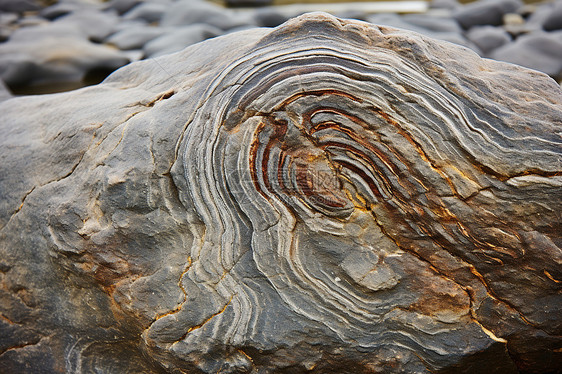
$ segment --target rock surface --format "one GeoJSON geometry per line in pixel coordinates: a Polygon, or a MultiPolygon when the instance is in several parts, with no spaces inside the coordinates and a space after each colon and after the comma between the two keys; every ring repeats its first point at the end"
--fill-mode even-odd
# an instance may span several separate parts
{"type": "Polygon", "coordinates": [[[100,85],[62,94],[9,99],[0,104],[0,314],[0,366],[8,372],[199,373],[403,373],[554,373],[561,363],[561,254],[562,170],[561,157],[562,91],[547,75],[512,65],[483,59],[470,50],[393,28],[340,20],[324,14],[311,14],[292,20],[276,29],[253,29],[209,40],[172,55],[134,63],[117,71],[100,85]]]}

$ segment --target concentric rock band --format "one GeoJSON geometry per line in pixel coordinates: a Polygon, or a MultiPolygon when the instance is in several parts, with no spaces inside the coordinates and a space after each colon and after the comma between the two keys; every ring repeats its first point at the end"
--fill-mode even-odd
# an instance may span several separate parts
{"type": "Polygon", "coordinates": [[[65,94],[15,99],[2,103],[3,119],[0,237],[2,302],[0,364],[15,370],[40,367],[49,372],[298,372],[515,372],[539,373],[556,371],[561,361],[561,299],[562,93],[556,82],[541,73],[481,58],[469,50],[412,33],[311,13],[272,30],[254,29],[207,41],[176,54],[136,63],[117,71],[100,85],[65,94]]]}

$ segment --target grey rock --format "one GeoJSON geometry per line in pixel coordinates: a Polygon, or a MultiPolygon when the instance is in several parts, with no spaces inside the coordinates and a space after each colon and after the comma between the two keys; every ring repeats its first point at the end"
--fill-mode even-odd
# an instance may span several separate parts
{"type": "Polygon", "coordinates": [[[18,20],[17,24],[18,28],[23,28],[49,24],[49,21],[39,16],[34,15],[32,16],[28,16],[22,17],[18,20]]]}
{"type": "Polygon", "coordinates": [[[551,31],[558,30],[562,29],[562,1],[558,0],[553,4],[551,11],[544,21],[543,28],[547,31],[551,31]]]}
{"type": "Polygon", "coordinates": [[[13,97],[12,93],[2,80],[0,78],[0,101],[4,101],[12,97],[13,97]]]}
{"type": "Polygon", "coordinates": [[[19,17],[16,13],[0,13],[0,42],[7,40],[16,27],[16,23],[19,17]]]}
{"type": "Polygon", "coordinates": [[[87,9],[92,10],[96,10],[102,7],[98,5],[93,3],[87,3],[72,1],[60,1],[55,4],[42,9],[39,13],[40,16],[46,19],[53,20],[62,16],[64,16],[74,12],[82,12],[87,9]]]}
{"type": "Polygon", "coordinates": [[[537,32],[519,37],[515,42],[508,44],[496,50],[490,54],[490,57],[499,60],[513,63],[543,72],[557,78],[562,74],[562,32],[554,32],[550,33],[542,32],[537,32]]]}
{"type": "Polygon", "coordinates": [[[5,27],[10,26],[16,23],[19,17],[16,13],[9,13],[5,12],[7,13],[0,13],[0,26],[5,27]]]}
{"type": "Polygon", "coordinates": [[[477,47],[463,36],[460,29],[456,27],[456,31],[441,31],[446,29],[454,30],[455,27],[449,22],[437,17],[433,18],[435,25],[430,25],[413,17],[414,22],[418,21],[421,25],[425,25],[431,27],[431,29],[408,22],[408,18],[394,14],[376,14],[367,17],[367,21],[376,25],[384,25],[403,29],[413,31],[432,38],[443,40],[470,48],[477,51],[477,47]]]}
{"type": "Polygon", "coordinates": [[[199,23],[205,23],[223,30],[226,30],[252,23],[252,17],[246,16],[221,7],[216,4],[202,1],[186,0],[181,0],[171,5],[162,17],[160,25],[165,27],[184,26],[199,23]]]}
{"type": "Polygon", "coordinates": [[[288,20],[287,16],[275,9],[270,7],[259,9],[255,12],[254,18],[254,22],[256,26],[263,27],[275,27],[280,25],[288,20]]]}
{"type": "Polygon", "coordinates": [[[485,55],[498,48],[511,42],[512,40],[509,33],[500,27],[488,26],[476,26],[467,31],[467,38],[477,46],[482,52],[485,55]]]}
{"type": "Polygon", "coordinates": [[[429,4],[430,9],[440,9],[453,10],[457,9],[462,5],[456,0],[432,0],[429,4]]]}
{"type": "Polygon", "coordinates": [[[170,8],[170,4],[164,3],[154,3],[149,2],[145,3],[142,3],[136,6],[127,12],[123,17],[126,20],[143,20],[149,23],[159,22],[166,10],[170,8]]]}
{"type": "Polygon", "coordinates": [[[100,42],[113,32],[113,30],[119,21],[116,11],[100,11],[92,9],[83,9],[61,17],[55,20],[53,24],[64,25],[70,25],[75,26],[82,31],[83,35],[86,35],[90,40],[100,42]]]}
{"type": "Polygon", "coordinates": [[[134,7],[144,2],[141,0],[110,0],[105,5],[106,9],[111,9],[115,10],[121,15],[123,15],[134,7]]]}
{"type": "Polygon", "coordinates": [[[97,86],[61,94],[16,98],[0,103],[0,342],[0,367],[8,372],[77,373],[303,373],[387,373],[466,372],[481,373],[556,372],[561,354],[561,213],[562,91],[547,75],[510,64],[481,58],[468,49],[397,29],[310,13],[274,29],[259,28],[218,37],[173,54],[126,65],[97,86]]]}
{"type": "Polygon", "coordinates": [[[141,26],[135,26],[126,28],[112,35],[104,41],[105,43],[113,45],[122,50],[141,49],[148,42],[164,34],[170,30],[158,27],[141,26]]]}
{"type": "Polygon", "coordinates": [[[18,29],[12,35],[8,42],[0,44],[0,76],[9,87],[16,86],[53,83],[58,82],[80,82],[91,71],[111,71],[128,63],[128,57],[115,49],[89,42],[75,24],[61,23],[54,23],[48,25],[18,29]]]}
{"type": "Polygon", "coordinates": [[[38,1],[28,0],[0,0],[0,12],[13,13],[18,13],[20,14],[26,12],[37,11],[41,9],[41,7],[38,1]]]}
{"type": "Polygon", "coordinates": [[[167,33],[146,43],[143,48],[146,57],[155,57],[179,51],[191,45],[222,34],[222,30],[206,24],[193,24],[188,26],[173,28],[167,33]]]}
{"type": "Polygon", "coordinates": [[[406,14],[401,17],[403,21],[421,28],[435,32],[461,33],[462,30],[458,23],[454,19],[447,17],[438,17],[429,15],[417,14],[406,14]]]}
{"type": "Polygon", "coordinates": [[[474,26],[481,25],[490,25],[497,26],[501,25],[504,14],[516,12],[522,5],[521,0],[479,0],[465,5],[453,13],[454,18],[456,19],[463,28],[468,29],[474,26]]]}

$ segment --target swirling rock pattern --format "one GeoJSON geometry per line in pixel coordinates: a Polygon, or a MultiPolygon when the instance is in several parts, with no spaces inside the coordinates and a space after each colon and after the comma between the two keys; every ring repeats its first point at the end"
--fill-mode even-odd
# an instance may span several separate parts
{"type": "Polygon", "coordinates": [[[292,20],[278,28],[243,31],[195,45],[180,53],[129,65],[98,86],[64,94],[14,99],[2,103],[0,278],[0,365],[14,372],[171,372],[175,373],[422,372],[554,372],[561,362],[561,158],[562,92],[555,82],[543,74],[507,64],[481,59],[470,50],[408,32],[312,13],[292,20]]]}

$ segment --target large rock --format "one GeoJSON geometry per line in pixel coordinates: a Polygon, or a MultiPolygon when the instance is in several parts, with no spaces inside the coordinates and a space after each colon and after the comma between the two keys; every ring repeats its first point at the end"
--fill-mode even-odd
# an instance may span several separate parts
{"type": "Polygon", "coordinates": [[[562,91],[547,75],[505,63],[482,59],[467,49],[404,31],[313,13],[293,20],[276,29],[256,29],[205,41],[176,54],[135,63],[119,70],[98,86],[62,94],[11,99],[0,104],[0,197],[0,366],[5,372],[201,373],[298,373],[308,371],[320,373],[480,373],[553,372],[559,369],[561,340],[561,159],[562,91]]]}

